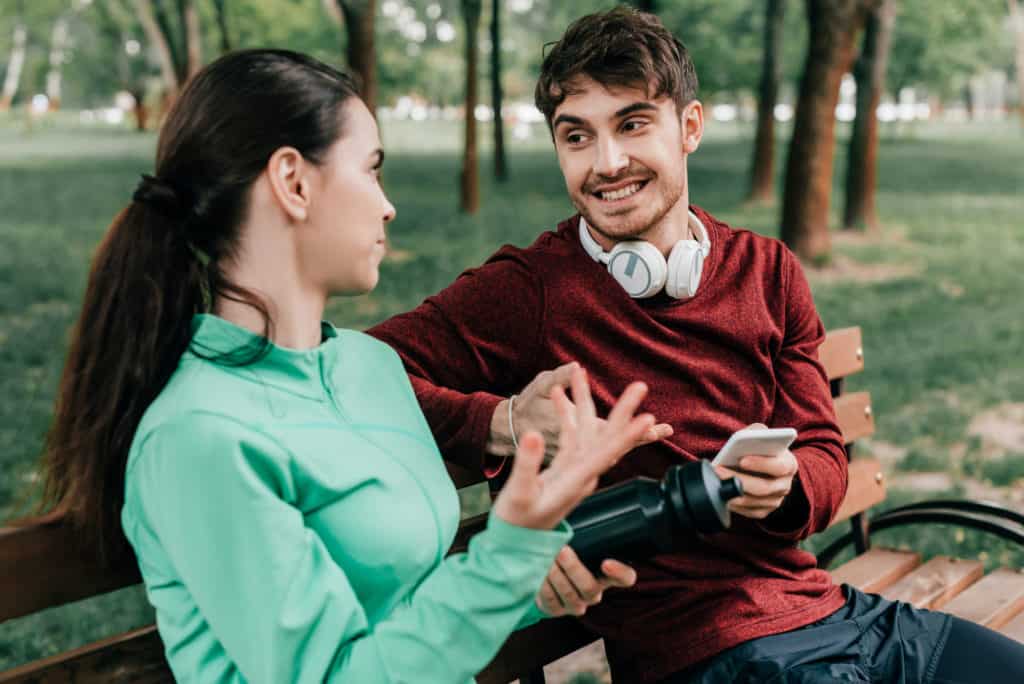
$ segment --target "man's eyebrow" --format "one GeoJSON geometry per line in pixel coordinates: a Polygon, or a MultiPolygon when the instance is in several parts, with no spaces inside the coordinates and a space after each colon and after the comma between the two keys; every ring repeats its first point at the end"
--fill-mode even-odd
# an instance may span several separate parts
{"type": "Polygon", "coordinates": [[[655,111],[659,108],[651,102],[642,101],[631,104],[615,112],[615,118],[622,118],[639,111],[655,111]]]}
{"type": "Polygon", "coordinates": [[[584,125],[584,120],[579,117],[567,114],[561,114],[553,120],[552,127],[553,129],[558,127],[561,123],[566,123],[574,125],[584,125]]]}

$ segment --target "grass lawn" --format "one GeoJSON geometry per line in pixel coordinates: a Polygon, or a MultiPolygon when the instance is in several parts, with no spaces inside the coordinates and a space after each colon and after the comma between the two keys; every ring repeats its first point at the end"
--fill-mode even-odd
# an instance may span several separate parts
{"type": "MultiPolygon", "coordinates": [[[[826,327],[863,326],[868,370],[850,382],[850,390],[871,390],[879,431],[861,450],[877,454],[889,467],[891,492],[887,505],[943,494],[996,498],[1021,509],[1024,496],[1024,299],[1024,135],[1015,125],[927,126],[884,140],[880,153],[879,212],[885,226],[880,238],[836,236],[834,265],[809,277],[826,327]]],[[[40,125],[27,135],[19,121],[0,122],[0,520],[28,511],[37,479],[35,465],[65,350],[67,332],[78,307],[90,254],[115,212],[126,203],[141,171],[149,171],[155,137],[122,130],[40,125]]],[[[483,207],[476,218],[457,213],[458,131],[454,124],[412,128],[385,121],[383,137],[390,153],[384,180],[399,213],[390,230],[394,249],[383,267],[380,287],[371,295],[332,302],[328,316],[338,325],[361,328],[412,307],[505,243],[524,245],[571,212],[561,177],[541,129],[530,140],[512,144],[512,181],[494,185],[484,158],[483,207]]],[[[152,620],[140,588],[0,625],[0,669],[152,620]]],[[[778,210],[742,206],[752,131],[737,127],[713,128],[690,167],[691,199],[732,224],[776,236],[778,210]]],[[[883,533],[882,544],[909,544],[930,554],[950,553],[1024,565],[1024,553],[982,536],[934,526],[883,533]]]]}

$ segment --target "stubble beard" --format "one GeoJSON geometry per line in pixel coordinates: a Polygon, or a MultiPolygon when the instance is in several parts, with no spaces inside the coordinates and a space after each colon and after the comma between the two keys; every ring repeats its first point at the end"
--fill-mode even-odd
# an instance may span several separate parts
{"type": "Polygon", "coordinates": [[[575,194],[571,198],[574,205],[589,226],[606,238],[617,241],[640,239],[660,225],[667,215],[678,203],[683,195],[684,185],[681,177],[666,187],[660,183],[660,177],[654,177],[649,180],[649,185],[656,184],[643,190],[656,190],[657,204],[652,212],[647,211],[648,207],[638,207],[617,220],[613,218],[609,221],[594,216],[587,206],[588,201],[601,201],[585,191],[575,194]]]}

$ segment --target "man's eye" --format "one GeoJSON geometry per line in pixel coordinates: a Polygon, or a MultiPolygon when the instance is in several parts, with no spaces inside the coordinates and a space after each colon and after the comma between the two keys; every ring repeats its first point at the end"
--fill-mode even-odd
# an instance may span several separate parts
{"type": "Polygon", "coordinates": [[[624,123],[622,127],[623,131],[629,132],[637,130],[643,127],[647,123],[641,120],[629,120],[624,123]]]}
{"type": "Polygon", "coordinates": [[[584,141],[585,137],[582,133],[571,133],[566,136],[566,142],[571,145],[579,144],[584,141]]]}

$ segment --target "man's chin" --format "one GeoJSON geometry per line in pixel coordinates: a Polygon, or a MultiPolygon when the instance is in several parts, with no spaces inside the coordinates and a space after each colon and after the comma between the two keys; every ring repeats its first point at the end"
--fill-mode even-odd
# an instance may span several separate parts
{"type": "Polygon", "coordinates": [[[620,214],[596,214],[588,210],[581,213],[587,224],[606,237],[617,240],[635,239],[649,230],[651,224],[650,217],[640,216],[638,211],[625,212],[620,214]]]}

